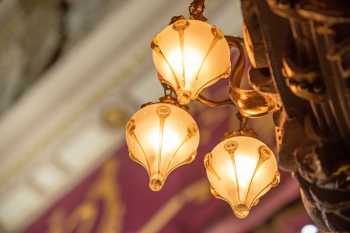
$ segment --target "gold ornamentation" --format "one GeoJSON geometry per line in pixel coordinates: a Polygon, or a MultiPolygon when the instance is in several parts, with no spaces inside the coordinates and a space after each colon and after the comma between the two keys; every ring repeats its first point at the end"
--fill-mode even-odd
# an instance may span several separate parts
{"type": "Polygon", "coordinates": [[[161,106],[157,107],[157,115],[161,118],[165,118],[169,116],[171,112],[171,110],[168,106],[164,105],[159,105],[161,106]]]}
{"type": "Polygon", "coordinates": [[[193,125],[188,128],[187,131],[187,137],[190,138],[194,136],[198,133],[197,128],[197,126],[193,124],[193,125]]]}
{"type": "Polygon", "coordinates": [[[256,168],[257,171],[263,163],[268,160],[271,156],[271,154],[268,148],[264,145],[260,146],[258,150],[259,150],[259,158],[256,168]]]}
{"type": "Polygon", "coordinates": [[[128,122],[126,127],[128,132],[131,134],[133,134],[134,131],[136,127],[135,122],[135,120],[134,119],[130,119],[129,122],[128,122]]]}
{"type": "Polygon", "coordinates": [[[197,124],[189,113],[178,105],[169,103],[163,103],[161,102],[148,105],[142,108],[137,112],[133,116],[127,127],[126,134],[126,139],[131,159],[142,165],[146,170],[149,176],[149,186],[152,191],[160,191],[168,176],[174,169],[185,164],[192,162],[195,157],[199,141],[199,132],[197,124]]]}
{"type": "Polygon", "coordinates": [[[237,218],[245,218],[253,206],[257,204],[260,198],[273,187],[279,183],[279,176],[277,162],[272,152],[264,143],[253,137],[239,135],[230,137],[225,139],[214,148],[205,158],[205,165],[207,174],[210,184],[215,192],[213,192],[214,196],[228,202],[237,218]]]}
{"type": "Polygon", "coordinates": [[[177,20],[177,21],[173,23],[173,29],[177,31],[182,31],[186,29],[189,25],[190,24],[189,21],[188,21],[184,19],[181,19],[177,20]]]}
{"type": "Polygon", "coordinates": [[[50,217],[49,222],[49,233],[71,233],[75,232],[80,233],[92,233],[93,229],[97,229],[96,233],[116,233],[121,232],[122,226],[122,217],[124,212],[124,208],[120,199],[117,177],[118,169],[118,163],[116,159],[105,162],[102,168],[101,174],[93,185],[89,189],[84,199],[74,210],[69,213],[68,214],[66,209],[60,208],[54,211],[50,217]],[[98,216],[103,216],[99,222],[98,220],[98,216]],[[101,202],[103,204],[103,208],[99,208],[101,202]]]}
{"type": "Polygon", "coordinates": [[[187,105],[192,100],[196,99],[202,90],[219,80],[228,77],[231,70],[230,53],[230,49],[226,40],[222,32],[215,27],[203,21],[190,19],[179,19],[168,26],[156,36],[151,44],[153,52],[153,60],[161,83],[165,84],[171,87],[176,94],[178,102],[183,105],[187,105]],[[220,63],[217,62],[215,56],[219,55],[222,58],[220,63]]]}
{"type": "Polygon", "coordinates": [[[103,110],[102,115],[102,119],[104,124],[109,127],[114,129],[119,128],[124,125],[127,120],[126,115],[122,110],[116,107],[113,107],[103,110]]]}
{"type": "Polygon", "coordinates": [[[200,202],[200,203],[209,199],[210,195],[208,188],[208,182],[204,179],[200,179],[202,180],[197,181],[185,188],[173,197],[158,211],[154,214],[151,218],[137,233],[157,233],[161,232],[164,226],[186,205],[191,202],[200,202]]]}
{"type": "Polygon", "coordinates": [[[232,140],[230,140],[226,142],[224,146],[225,150],[230,154],[233,155],[238,146],[238,143],[232,140]]]}
{"type": "Polygon", "coordinates": [[[280,181],[280,173],[277,171],[274,179],[271,184],[273,188],[274,187],[277,187],[279,185],[280,181]]]}
{"type": "Polygon", "coordinates": [[[204,162],[205,168],[213,174],[215,175],[218,180],[221,180],[220,176],[218,174],[214,168],[213,167],[211,162],[212,158],[212,154],[210,153],[208,153],[204,158],[204,162]]]}
{"type": "MultiPolygon", "coordinates": [[[[175,114],[176,110],[175,106],[189,104],[192,99],[212,107],[230,103],[234,104],[242,117],[238,136],[231,135],[234,141],[226,137],[223,142],[217,145],[212,152],[205,156],[204,162],[209,180],[212,186],[212,191],[215,195],[229,202],[236,215],[241,218],[246,217],[252,205],[257,203],[258,199],[271,188],[271,182],[279,181],[274,176],[277,169],[277,163],[270,149],[260,146],[265,144],[250,136],[251,132],[246,129],[246,117],[259,117],[281,109],[279,98],[271,84],[271,79],[258,79],[258,84],[254,90],[245,90],[241,88],[242,77],[246,68],[246,61],[241,38],[230,36],[226,36],[216,27],[201,21],[204,8],[204,0],[194,0],[190,7],[191,18],[187,20],[181,16],[172,18],[171,23],[153,39],[151,46],[153,53],[153,59],[159,79],[164,89],[164,98],[176,95],[178,104],[168,105],[174,113],[169,116],[170,112],[158,108],[156,120],[150,117],[155,111],[141,114],[137,112],[133,117],[137,120],[138,127],[137,134],[141,136],[142,143],[146,143],[147,153],[142,154],[150,159],[152,164],[151,168],[146,168],[150,177],[150,188],[154,191],[160,190],[168,174],[175,168],[193,159],[195,151],[188,155],[188,151],[194,151],[198,148],[196,143],[194,150],[183,147],[184,143],[197,138],[198,130],[189,125],[181,128],[181,124],[189,122],[183,120],[184,114],[175,114]],[[217,81],[230,76],[230,93],[229,98],[219,101],[210,99],[200,94],[204,89],[212,85],[217,81]],[[235,66],[231,68],[231,48],[239,49],[239,53],[235,66]],[[179,161],[179,156],[186,156],[186,160],[179,161]],[[163,149],[172,144],[177,146],[173,148],[163,149]],[[181,132],[181,137],[175,137],[181,132]],[[172,126],[175,120],[176,127],[172,126]],[[219,57],[221,62],[216,62],[219,57]]],[[[127,131],[126,138],[129,150],[136,156],[142,153],[134,147],[135,139],[127,131]]],[[[150,110],[153,106],[147,106],[150,110]]]]}
{"type": "Polygon", "coordinates": [[[289,57],[285,56],[282,60],[282,73],[286,78],[286,82],[290,90],[296,95],[304,99],[317,102],[322,102],[325,98],[325,88],[320,76],[319,72],[310,68],[302,68],[298,65],[289,57]]]}

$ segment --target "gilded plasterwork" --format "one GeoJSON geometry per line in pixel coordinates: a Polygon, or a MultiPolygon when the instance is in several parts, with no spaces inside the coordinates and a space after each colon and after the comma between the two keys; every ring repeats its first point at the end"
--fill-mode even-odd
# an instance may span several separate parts
{"type": "Polygon", "coordinates": [[[84,199],[73,211],[69,212],[63,208],[59,208],[53,212],[49,220],[49,228],[48,233],[71,233],[75,232],[80,233],[90,233],[94,232],[99,233],[116,233],[121,232],[122,222],[122,217],[124,212],[124,208],[121,202],[120,195],[120,190],[118,186],[117,176],[119,163],[118,165],[118,160],[114,159],[105,163],[100,174],[95,183],[91,186],[84,199]]]}

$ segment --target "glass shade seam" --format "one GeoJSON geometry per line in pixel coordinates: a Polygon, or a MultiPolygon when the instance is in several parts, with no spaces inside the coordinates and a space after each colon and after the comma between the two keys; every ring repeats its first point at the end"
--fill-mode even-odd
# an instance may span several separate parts
{"type": "MultiPolygon", "coordinates": [[[[156,50],[153,49],[158,55],[159,53],[163,60],[164,60],[171,71],[173,76],[173,80],[174,79],[178,89],[179,88],[181,87],[178,81],[178,78],[176,73],[174,69],[167,58],[166,57],[159,46],[154,42],[153,42],[155,46],[156,50]]],[[[163,76],[162,78],[164,79],[163,76]]]]}
{"type": "Polygon", "coordinates": [[[138,138],[135,132],[132,132],[131,134],[134,138],[137,144],[141,150],[144,158],[146,162],[147,170],[147,171],[150,170],[150,166],[149,162],[147,158],[147,155],[144,149],[144,148],[138,138]]]}
{"type": "Polygon", "coordinates": [[[216,37],[214,37],[211,42],[205,56],[203,58],[200,65],[198,70],[196,74],[195,81],[197,81],[200,73],[207,58],[212,50],[215,46],[218,40],[218,38],[216,37]]]}
{"type": "MultiPolygon", "coordinates": [[[[228,75],[229,71],[227,70],[225,71],[212,79],[207,81],[203,86],[202,84],[202,87],[197,90],[194,94],[194,96],[198,96],[203,90],[204,89],[208,86],[208,84],[215,82],[223,78],[226,78],[228,75]]],[[[229,69],[230,71],[230,68],[229,69]]]]}

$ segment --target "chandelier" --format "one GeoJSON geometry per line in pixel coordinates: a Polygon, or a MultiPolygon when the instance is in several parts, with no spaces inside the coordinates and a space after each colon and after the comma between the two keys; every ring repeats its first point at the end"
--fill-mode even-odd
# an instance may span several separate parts
{"type": "Polygon", "coordinates": [[[258,203],[261,197],[271,189],[279,184],[280,179],[276,157],[270,148],[256,137],[255,132],[247,127],[248,119],[259,117],[281,109],[281,105],[278,95],[264,90],[251,79],[249,80],[253,88],[248,90],[242,88],[241,83],[246,61],[243,45],[243,39],[233,36],[225,36],[218,27],[209,24],[203,15],[204,9],[204,0],[194,0],[189,7],[190,17],[178,16],[173,17],[167,27],[154,37],[151,43],[153,59],[157,72],[158,78],[164,89],[164,96],[160,98],[158,102],[144,104],[129,120],[126,127],[126,139],[130,158],[145,168],[149,177],[149,186],[152,191],[160,191],[164,184],[168,175],[178,167],[192,162],[196,157],[200,139],[199,127],[189,112],[188,104],[192,101],[197,101],[209,107],[214,107],[226,104],[231,104],[236,108],[239,114],[240,126],[238,130],[226,133],[223,140],[206,155],[204,161],[211,192],[214,196],[228,202],[237,218],[245,218],[249,213],[250,209],[258,203]],[[229,79],[229,95],[227,99],[220,101],[212,100],[206,97],[202,93],[204,89],[223,79],[229,79]],[[231,55],[235,49],[239,57],[232,63],[231,55]]]}

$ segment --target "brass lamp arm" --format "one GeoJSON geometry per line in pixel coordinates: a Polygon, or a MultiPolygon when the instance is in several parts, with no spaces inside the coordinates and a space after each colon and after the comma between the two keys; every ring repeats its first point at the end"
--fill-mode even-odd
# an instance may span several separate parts
{"type": "MultiPolygon", "coordinates": [[[[226,39],[231,49],[232,48],[237,48],[239,51],[239,53],[237,61],[232,69],[229,77],[230,81],[230,86],[239,87],[242,79],[242,75],[244,71],[245,63],[243,46],[241,44],[243,40],[242,39],[242,38],[231,36],[225,36],[226,39]]],[[[215,107],[225,105],[232,105],[235,103],[229,98],[222,100],[213,100],[206,97],[202,94],[199,94],[196,100],[205,105],[209,107],[215,107]]]]}
{"type": "Polygon", "coordinates": [[[216,101],[218,100],[212,100],[200,94],[196,100],[209,107],[215,107],[228,104],[235,105],[235,106],[242,116],[250,118],[260,117],[275,111],[279,109],[278,101],[271,96],[262,94],[257,91],[253,89],[246,90],[241,88],[241,83],[246,65],[246,61],[244,49],[243,44],[243,39],[238,37],[232,36],[225,36],[226,39],[231,49],[233,48],[237,49],[239,53],[234,65],[231,70],[229,77],[229,98],[224,100],[216,101]]]}
{"type": "Polygon", "coordinates": [[[230,87],[240,88],[241,83],[243,74],[244,73],[244,69],[246,65],[246,61],[244,55],[244,49],[242,45],[243,39],[239,37],[232,36],[228,36],[226,35],[225,37],[230,47],[230,48],[234,48],[238,49],[239,52],[237,60],[234,67],[232,68],[231,73],[229,79],[230,83],[230,87]]]}
{"type": "Polygon", "coordinates": [[[225,36],[231,48],[235,48],[239,50],[239,54],[235,65],[232,70],[229,78],[230,86],[230,97],[233,102],[242,116],[250,118],[260,117],[272,112],[279,110],[280,106],[278,98],[267,94],[261,93],[254,89],[246,90],[241,88],[241,83],[246,65],[246,60],[243,45],[242,47],[243,40],[242,38],[231,36],[225,36]]]}

